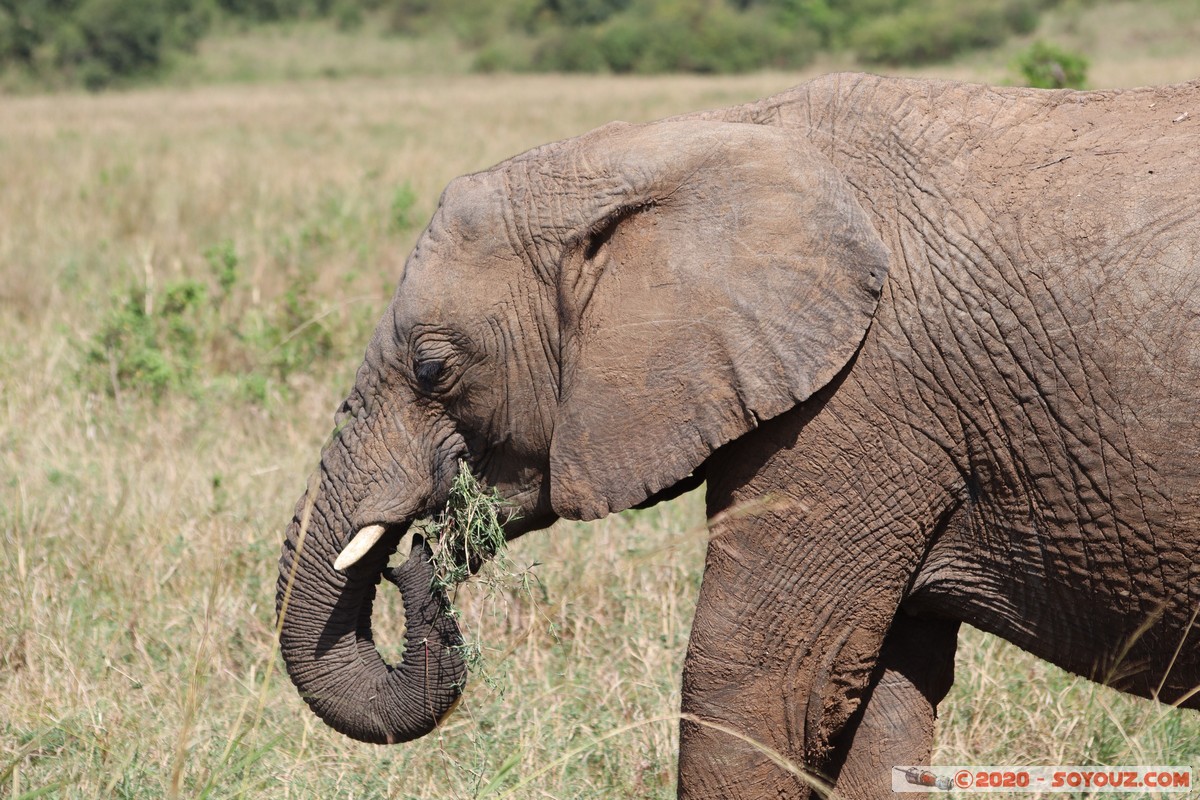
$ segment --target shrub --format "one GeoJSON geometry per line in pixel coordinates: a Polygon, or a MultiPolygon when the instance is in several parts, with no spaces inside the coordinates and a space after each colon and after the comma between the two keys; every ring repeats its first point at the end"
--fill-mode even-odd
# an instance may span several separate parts
{"type": "Polygon", "coordinates": [[[594,32],[588,29],[560,29],[551,33],[535,51],[533,62],[535,68],[548,71],[569,72],[604,72],[608,67],[607,61],[594,32]]]}
{"type": "Polygon", "coordinates": [[[65,79],[97,88],[135,76],[153,74],[178,50],[191,48],[219,16],[254,24],[302,18],[327,19],[342,30],[354,30],[376,17],[393,33],[416,36],[437,35],[451,38],[475,53],[474,68],[480,71],[515,70],[601,71],[650,73],[668,71],[722,73],[764,68],[797,68],[809,62],[817,49],[852,46],[867,63],[920,63],[949,58],[968,49],[993,46],[1011,34],[1033,31],[1041,9],[1059,0],[436,0],[0,0],[0,69],[14,64],[53,84],[65,79]]]}
{"type": "Polygon", "coordinates": [[[222,9],[230,15],[258,21],[276,21],[297,15],[299,3],[294,0],[217,0],[222,9]]]}
{"type": "Polygon", "coordinates": [[[145,391],[157,400],[169,389],[184,387],[196,371],[197,329],[206,294],[203,286],[194,281],[186,280],[167,285],[160,297],[132,286],[107,314],[99,330],[93,337],[86,351],[86,365],[93,385],[101,386],[116,397],[124,390],[145,391]]]}
{"type": "Polygon", "coordinates": [[[598,27],[559,31],[547,37],[534,59],[534,68],[567,71],[601,71],[649,73],[670,72],[732,73],[767,67],[792,68],[807,64],[819,44],[816,35],[805,29],[791,31],[777,24],[767,13],[755,11],[739,13],[722,3],[651,2],[643,1],[598,27]]]}
{"type": "MultiPolygon", "coordinates": [[[[282,296],[267,304],[251,303],[243,278],[241,261],[231,241],[208,248],[203,255],[209,269],[210,279],[188,278],[167,283],[160,288],[133,286],[115,298],[99,327],[84,346],[79,379],[88,388],[119,398],[126,393],[145,394],[157,401],[172,392],[196,393],[233,387],[240,396],[265,404],[273,393],[286,392],[290,376],[332,361],[338,354],[333,331],[316,285],[316,270],[292,269],[282,296]]],[[[360,334],[357,323],[347,333],[345,344],[360,334]]]]}
{"type": "Polygon", "coordinates": [[[333,8],[332,14],[339,30],[346,32],[353,31],[360,29],[364,22],[364,14],[361,5],[351,0],[340,0],[333,8]]]}
{"type": "Polygon", "coordinates": [[[740,9],[760,9],[770,14],[777,24],[789,30],[805,30],[815,35],[821,48],[834,49],[844,46],[850,34],[858,28],[878,18],[894,14],[909,6],[928,4],[929,0],[734,0],[733,5],[740,9]]]}
{"type": "Polygon", "coordinates": [[[579,27],[593,25],[604,21],[626,9],[630,4],[630,0],[540,0],[535,9],[535,14],[540,12],[567,27],[579,27]]]}
{"type": "Polygon", "coordinates": [[[612,71],[620,73],[627,73],[635,71],[644,55],[650,48],[651,33],[648,28],[632,19],[622,18],[600,31],[598,37],[598,46],[605,62],[612,71]]]}
{"type": "Polygon", "coordinates": [[[0,4],[0,60],[11,57],[19,48],[21,40],[21,27],[12,13],[0,4]]]}
{"type": "Polygon", "coordinates": [[[98,88],[128,77],[153,73],[160,68],[172,50],[191,48],[208,29],[215,9],[211,0],[0,0],[0,66],[19,65],[45,79],[61,78],[98,88]]]}
{"type": "Polygon", "coordinates": [[[1060,88],[1081,88],[1085,87],[1088,61],[1083,55],[1067,51],[1048,43],[1038,40],[1018,55],[1015,64],[1024,85],[1037,88],[1055,89],[1060,88]]]}
{"type": "Polygon", "coordinates": [[[868,63],[903,64],[921,64],[945,60],[969,50],[996,46],[1014,32],[1026,32],[1037,22],[1037,0],[968,0],[932,0],[927,3],[912,5],[894,14],[882,16],[866,23],[852,34],[851,41],[860,59],[868,63]]]}
{"type": "Polygon", "coordinates": [[[472,66],[473,71],[486,73],[503,72],[524,72],[532,69],[534,55],[531,51],[531,43],[522,37],[504,37],[485,45],[475,56],[472,66]]]}
{"type": "Polygon", "coordinates": [[[162,0],[86,0],[74,18],[83,36],[76,41],[83,45],[79,51],[69,54],[71,59],[82,65],[85,83],[90,88],[98,88],[109,83],[116,77],[135,75],[151,71],[159,66],[163,58],[163,47],[166,36],[167,20],[162,0]]]}
{"type": "Polygon", "coordinates": [[[686,61],[681,65],[702,72],[742,72],[766,67],[783,68],[799,68],[811,60],[819,45],[816,35],[804,28],[790,31],[775,24],[767,15],[754,13],[736,14],[722,8],[719,12],[706,16],[695,32],[696,60],[690,66],[686,61]]]}

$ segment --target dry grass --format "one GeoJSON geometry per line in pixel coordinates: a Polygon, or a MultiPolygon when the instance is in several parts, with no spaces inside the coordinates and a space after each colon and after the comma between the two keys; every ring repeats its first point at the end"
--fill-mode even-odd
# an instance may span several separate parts
{"type": "MultiPolygon", "coordinates": [[[[533,593],[502,596],[466,588],[458,600],[475,635],[490,646],[491,680],[475,680],[464,707],[440,734],[398,749],[361,746],[330,732],[308,712],[280,672],[273,637],[273,594],[279,537],[365,345],[365,330],[385,305],[416,228],[389,224],[400,187],[412,187],[415,220],[425,220],[446,180],[541,142],[570,135],[611,119],[641,120],[765,95],[803,79],[795,74],[732,78],[393,78],[5,99],[0,105],[0,682],[0,794],[12,797],[471,797],[531,777],[515,797],[672,797],[679,674],[705,541],[698,499],[531,535],[509,551],[518,569],[540,561],[533,593]],[[168,394],[157,405],[128,388],[117,398],[79,381],[88,343],[120,298],[139,297],[183,276],[210,280],[204,251],[224,241],[233,244],[245,272],[239,302],[269,311],[282,303],[296,275],[311,274],[316,324],[327,329],[335,351],[325,362],[292,373],[260,401],[249,402],[214,379],[168,394]]],[[[1200,732],[1196,720],[1071,679],[995,641],[968,632],[937,752],[944,763],[1119,761],[1147,763],[1197,763],[1200,732]]],[[[398,644],[398,601],[389,595],[378,620],[387,640],[398,644]]]]}
{"type": "MultiPolygon", "coordinates": [[[[714,82],[692,79],[622,82],[603,79],[407,79],[9,99],[0,105],[0,268],[3,411],[0,415],[0,743],[0,787],[14,798],[42,788],[63,796],[471,796],[513,753],[521,756],[513,777],[552,765],[538,785],[591,795],[611,787],[669,785],[674,755],[673,725],[649,724],[558,766],[552,759],[599,734],[677,708],[676,685],[704,539],[695,508],[665,525],[658,511],[527,538],[513,558],[546,563],[537,607],[517,596],[508,604],[466,591],[459,600],[481,641],[494,643],[495,690],[480,680],[445,734],[402,749],[363,748],[332,734],[309,715],[277,668],[273,631],[274,566],[282,528],[365,346],[364,326],[382,311],[416,230],[387,226],[398,187],[410,185],[417,202],[410,216],[423,221],[448,179],[548,139],[568,135],[616,117],[639,119],[757,96],[790,84],[791,77],[769,76],[714,82]],[[330,363],[292,375],[289,389],[254,404],[204,385],[151,402],[128,388],[119,399],[79,385],[87,344],[120,300],[187,276],[207,279],[206,248],[231,241],[246,272],[245,303],[278,306],[295,270],[315,269],[320,321],[332,329],[338,350],[330,363]]],[[[398,604],[390,597],[380,622],[398,644],[398,604]]]]}

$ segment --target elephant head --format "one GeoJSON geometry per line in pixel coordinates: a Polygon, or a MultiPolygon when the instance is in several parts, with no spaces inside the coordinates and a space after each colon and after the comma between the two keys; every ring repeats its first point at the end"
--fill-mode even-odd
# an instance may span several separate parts
{"type": "Polygon", "coordinates": [[[352,391],[337,414],[337,433],[322,455],[317,481],[297,506],[280,562],[277,609],[281,616],[281,646],[290,676],[313,709],[334,728],[363,741],[393,743],[429,732],[457,701],[464,674],[455,627],[431,587],[424,544],[397,575],[408,614],[407,647],[400,667],[386,666],[374,648],[369,622],[375,587],[405,528],[444,505],[460,459],[515,506],[520,518],[505,531],[511,537],[562,518],[589,520],[645,502],[687,479],[715,449],[807,399],[849,363],[870,325],[888,266],[887,251],[845,180],[820,153],[780,128],[717,122],[671,121],[639,126],[613,124],[573,140],[551,144],[451,183],[411,255],[393,299],[374,334],[352,391]],[[351,552],[335,563],[347,543],[365,528],[351,552]]]}

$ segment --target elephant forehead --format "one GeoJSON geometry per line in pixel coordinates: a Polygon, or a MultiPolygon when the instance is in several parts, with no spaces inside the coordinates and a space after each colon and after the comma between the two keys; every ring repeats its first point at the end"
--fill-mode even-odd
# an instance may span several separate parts
{"type": "Polygon", "coordinates": [[[477,309],[486,304],[488,299],[506,295],[520,282],[520,274],[525,268],[523,261],[508,241],[504,227],[500,227],[487,236],[471,239],[445,237],[438,247],[424,247],[414,253],[407,263],[395,297],[395,303],[427,310],[477,309]]]}
{"type": "Polygon", "coordinates": [[[421,325],[447,326],[467,329],[486,319],[496,317],[510,303],[522,284],[519,273],[525,266],[508,245],[502,228],[489,238],[470,241],[446,241],[447,245],[435,250],[426,248],[410,258],[392,303],[395,325],[400,332],[421,325]]]}
{"type": "Polygon", "coordinates": [[[486,241],[498,233],[503,234],[504,206],[507,201],[507,193],[500,173],[490,172],[464,176],[454,179],[443,191],[431,230],[436,227],[442,235],[448,236],[461,242],[486,241]]]}
{"type": "Polygon", "coordinates": [[[394,319],[398,330],[405,330],[421,324],[453,324],[477,315],[485,303],[480,280],[472,280],[469,274],[460,269],[453,269],[456,263],[431,260],[435,263],[419,262],[410,264],[393,300],[394,319]]]}
{"type": "Polygon", "coordinates": [[[400,286],[400,293],[429,300],[440,298],[448,291],[467,288],[472,282],[481,280],[502,281],[505,277],[500,274],[481,275],[484,271],[492,272],[520,266],[519,254],[510,240],[505,203],[506,193],[496,180],[480,175],[473,175],[457,179],[444,191],[437,210],[406,263],[400,286]]]}
{"type": "Polygon", "coordinates": [[[509,243],[503,223],[472,229],[467,234],[455,225],[446,225],[436,217],[409,256],[394,300],[397,310],[403,307],[429,313],[442,309],[471,307],[476,296],[491,294],[515,282],[517,274],[522,268],[521,259],[509,243]]]}

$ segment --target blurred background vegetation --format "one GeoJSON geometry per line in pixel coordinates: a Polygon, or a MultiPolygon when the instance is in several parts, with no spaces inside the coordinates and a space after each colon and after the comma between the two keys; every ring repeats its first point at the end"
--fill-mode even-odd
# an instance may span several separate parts
{"type": "MultiPolygon", "coordinates": [[[[438,41],[442,48],[427,55],[441,68],[487,72],[736,73],[764,69],[798,69],[822,54],[843,54],[868,67],[938,63],[965,53],[996,47],[1013,36],[1034,32],[1044,12],[1057,7],[1093,5],[1079,0],[831,0],[0,0],[0,65],[7,86],[46,87],[82,85],[92,89],[164,75],[208,38],[236,37],[251,31],[295,32],[299,28],[318,26],[363,38],[438,41]]],[[[1048,86],[1082,84],[1087,66],[1077,54],[1044,47],[1030,54],[1029,81],[1048,86]]]]}

